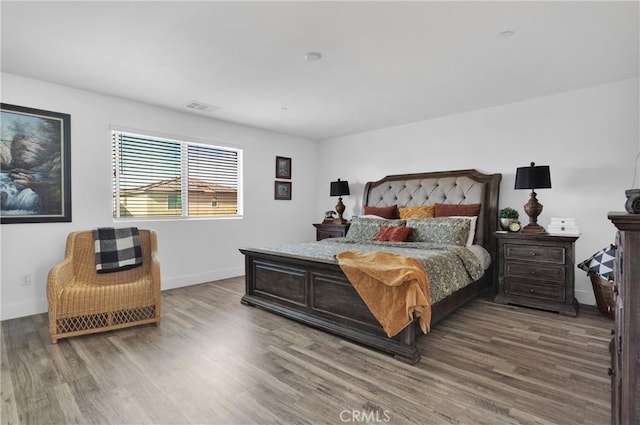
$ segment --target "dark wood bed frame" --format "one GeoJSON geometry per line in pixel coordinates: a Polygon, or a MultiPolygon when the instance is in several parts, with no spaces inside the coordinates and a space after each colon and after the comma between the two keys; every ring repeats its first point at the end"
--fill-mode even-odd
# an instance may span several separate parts
{"type": "MultiPolygon", "coordinates": [[[[245,256],[246,292],[241,301],[245,305],[256,306],[393,355],[398,360],[412,364],[419,362],[420,353],[415,343],[419,329],[416,321],[393,338],[387,337],[381,326],[370,312],[342,271],[336,261],[320,260],[257,249],[239,249],[245,256]]],[[[375,205],[369,197],[372,190],[382,185],[400,181],[466,177],[484,184],[483,205],[478,222],[479,240],[492,256],[492,264],[495,264],[495,239],[493,235],[498,224],[498,203],[501,174],[484,174],[476,170],[457,170],[437,172],[388,176],[378,181],[366,183],[362,205],[375,205]]],[[[431,325],[433,325],[479,294],[488,290],[495,293],[495,280],[492,266],[485,273],[483,277],[433,305],[431,325]]]]}

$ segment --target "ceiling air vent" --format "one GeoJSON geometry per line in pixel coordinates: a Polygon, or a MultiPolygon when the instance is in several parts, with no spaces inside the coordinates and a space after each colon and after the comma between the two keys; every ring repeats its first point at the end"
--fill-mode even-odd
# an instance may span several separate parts
{"type": "Polygon", "coordinates": [[[203,112],[213,112],[222,108],[202,102],[193,100],[185,105],[186,108],[194,111],[203,112]]]}

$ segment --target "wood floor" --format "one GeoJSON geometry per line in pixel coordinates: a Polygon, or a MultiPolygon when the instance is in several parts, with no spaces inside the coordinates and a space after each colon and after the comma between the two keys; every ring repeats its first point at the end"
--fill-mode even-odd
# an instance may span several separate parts
{"type": "Polygon", "coordinates": [[[525,308],[498,305],[479,298],[435,326],[429,335],[419,338],[422,360],[415,366],[405,365],[389,357],[256,308],[240,305],[244,279],[236,278],[163,292],[163,318],[160,324],[62,340],[56,345],[49,344],[46,314],[2,322],[1,392],[1,418],[3,424],[318,424],[371,423],[410,424],[609,424],[608,340],[612,322],[593,309],[582,309],[577,319],[525,308]]]}

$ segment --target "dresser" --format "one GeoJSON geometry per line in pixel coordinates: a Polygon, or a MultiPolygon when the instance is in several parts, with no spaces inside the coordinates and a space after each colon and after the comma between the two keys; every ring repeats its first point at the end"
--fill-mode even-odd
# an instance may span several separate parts
{"type": "Polygon", "coordinates": [[[611,406],[612,424],[640,424],[640,281],[640,214],[617,213],[611,212],[608,216],[618,230],[616,241],[617,246],[614,277],[615,285],[614,289],[615,299],[615,323],[610,348],[612,365],[610,371],[612,385],[611,406]]]}
{"type": "Polygon", "coordinates": [[[316,228],[316,239],[317,241],[328,238],[341,237],[346,236],[350,223],[341,224],[327,223],[316,223],[312,225],[316,228]]]}
{"type": "Polygon", "coordinates": [[[579,306],[574,295],[575,276],[574,243],[578,238],[577,236],[560,236],[545,234],[528,234],[504,232],[496,232],[498,247],[497,261],[498,291],[495,301],[499,303],[526,306],[552,311],[569,316],[577,316],[579,306]]]}

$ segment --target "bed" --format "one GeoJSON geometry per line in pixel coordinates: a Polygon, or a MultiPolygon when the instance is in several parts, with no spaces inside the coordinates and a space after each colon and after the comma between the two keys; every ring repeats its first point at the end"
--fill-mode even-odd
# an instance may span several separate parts
{"type": "MultiPolygon", "coordinates": [[[[421,333],[416,320],[393,337],[388,337],[379,322],[372,314],[343,272],[336,259],[329,255],[313,255],[285,247],[273,247],[268,249],[240,248],[245,257],[245,293],[241,301],[244,305],[255,306],[392,355],[398,360],[411,364],[419,362],[420,354],[415,338],[421,333]]],[[[481,276],[431,305],[431,326],[479,294],[489,291],[495,293],[494,267],[496,251],[494,234],[498,221],[498,203],[501,175],[484,173],[470,169],[396,175],[391,175],[365,185],[362,206],[371,212],[390,207],[405,208],[439,204],[452,205],[479,206],[473,239],[474,244],[482,246],[491,260],[481,276]]],[[[333,252],[336,248],[325,248],[351,242],[347,240],[325,240],[324,249],[333,252]]]]}

